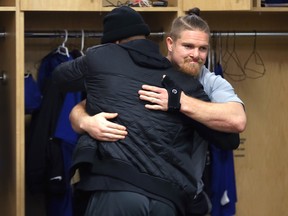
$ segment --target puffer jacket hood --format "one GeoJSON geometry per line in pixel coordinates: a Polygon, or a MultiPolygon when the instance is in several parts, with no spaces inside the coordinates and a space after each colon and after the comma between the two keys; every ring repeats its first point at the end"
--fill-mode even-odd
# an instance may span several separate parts
{"type": "Polygon", "coordinates": [[[172,67],[171,63],[170,62],[167,58],[162,56],[159,50],[158,46],[151,46],[154,42],[144,39],[138,39],[140,40],[135,40],[122,44],[120,44],[120,46],[127,50],[127,51],[134,62],[136,64],[142,67],[157,69],[166,69],[172,67]]]}

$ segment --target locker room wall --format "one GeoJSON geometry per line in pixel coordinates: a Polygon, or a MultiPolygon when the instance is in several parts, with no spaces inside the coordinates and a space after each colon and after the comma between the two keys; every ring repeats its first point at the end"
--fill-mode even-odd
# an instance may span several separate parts
{"type": "MultiPolygon", "coordinates": [[[[256,51],[262,59],[266,69],[265,73],[261,78],[255,79],[247,78],[241,81],[233,81],[228,75],[224,73],[225,78],[232,84],[240,98],[244,101],[248,120],[245,132],[240,135],[243,142],[238,149],[234,153],[236,178],[238,198],[237,211],[237,216],[258,216],[287,215],[286,203],[288,203],[288,172],[287,165],[288,159],[287,155],[288,151],[288,109],[288,102],[287,98],[288,88],[287,84],[288,78],[288,37],[271,36],[258,36],[256,39],[256,51]]],[[[255,14],[249,13],[227,13],[220,16],[215,13],[203,13],[203,15],[210,25],[212,31],[218,30],[243,31],[263,31],[288,32],[288,27],[283,20],[287,19],[287,13],[259,13],[255,14]]],[[[253,50],[254,37],[235,37],[235,51],[243,67],[253,50]]],[[[235,74],[241,74],[242,72],[231,57],[227,68],[227,72],[235,74]]],[[[230,37],[229,48],[230,52],[232,51],[233,41],[233,37],[230,37]]],[[[255,74],[247,69],[246,73],[251,76],[255,76],[255,74]]],[[[225,39],[223,39],[223,51],[225,51],[225,39]]],[[[258,62],[258,70],[261,70],[262,65],[258,62]]]]}

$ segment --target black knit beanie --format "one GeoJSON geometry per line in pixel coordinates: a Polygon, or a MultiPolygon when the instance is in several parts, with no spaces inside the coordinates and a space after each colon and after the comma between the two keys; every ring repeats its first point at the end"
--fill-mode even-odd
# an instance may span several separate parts
{"type": "Polygon", "coordinates": [[[150,30],[148,26],[144,21],[141,15],[133,9],[127,6],[122,6],[112,10],[111,12],[104,17],[103,24],[103,36],[101,40],[101,44],[106,43],[112,42],[133,36],[139,35],[143,35],[147,36],[150,34],[150,30]]]}

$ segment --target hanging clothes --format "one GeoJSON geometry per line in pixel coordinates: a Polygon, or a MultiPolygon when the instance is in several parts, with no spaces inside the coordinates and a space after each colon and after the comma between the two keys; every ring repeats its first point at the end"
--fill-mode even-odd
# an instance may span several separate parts
{"type": "MultiPolygon", "coordinates": [[[[65,55],[53,51],[43,58],[38,73],[38,84],[42,94],[43,98],[39,111],[32,114],[31,129],[31,137],[26,154],[26,179],[28,189],[33,193],[44,193],[46,197],[46,210],[47,216],[56,216],[54,215],[68,216],[72,216],[72,194],[68,174],[71,162],[72,153],[77,142],[78,136],[72,129],[69,119],[69,114],[72,108],[83,99],[82,93],[78,92],[70,93],[61,93],[58,89],[51,81],[52,71],[60,64],[66,61],[74,60],[71,55],[65,55]]],[[[74,57],[80,56],[75,54],[74,57]]]]}
{"type": "Polygon", "coordinates": [[[37,83],[33,77],[33,75],[29,73],[30,74],[25,74],[24,81],[24,89],[25,95],[24,93],[25,107],[25,114],[32,114],[34,111],[39,109],[41,103],[42,97],[42,95],[39,88],[37,83]]]}
{"type": "MultiPolygon", "coordinates": [[[[72,162],[72,155],[77,142],[79,136],[72,128],[71,124],[69,120],[69,115],[73,107],[77,104],[84,99],[84,93],[80,92],[73,92],[71,93],[66,93],[62,108],[58,120],[54,135],[54,137],[60,141],[63,159],[64,173],[65,193],[58,195],[53,195],[49,197],[47,205],[47,216],[53,216],[57,215],[62,216],[73,216],[72,199],[72,188],[70,182],[70,169],[72,162]]],[[[69,55],[74,59],[83,55],[79,50],[72,50],[69,55]]]]}
{"type": "MultiPolygon", "coordinates": [[[[234,164],[234,156],[232,150],[223,150],[216,147],[214,145],[210,145],[211,169],[211,187],[210,185],[211,192],[211,197],[212,207],[211,216],[232,216],[236,214],[236,208],[237,196],[235,175],[234,164]]],[[[215,67],[215,74],[223,76],[222,68],[220,63],[217,63],[215,67]]]]}
{"type": "Polygon", "coordinates": [[[63,168],[61,165],[63,164],[61,148],[57,139],[54,139],[53,135],[61,108],[66,94],[61,93],[53,84],[51,80],[51,74],[55,67],[61,63],[72,59],[54,51],[43,58],[38,73],[38,85],[42,95],[42,101],[39,110],[33,113],[32,115],[30,127],[31,134],[30,135],[30,140],[26,145],[26,177],[27,187],[32,193],[52,191],[56,191],[58,193],[63,190],[63,185],[61,181],[51,185],[48,179],[63,175],[63,168]]]}
{"type": "Polygon", "coordinates": [[[72,189],[70,183],[69,172],[72,162],[72,155],[78,139],[78,134],[74,132],[71,126],[69,119],[69,115],[73,107],[83,99],[82,92],[76,92],[74,93],[67,93],[64,101],[60,115],[58,119],[57,125],[55,130],[54,137],[60,140],[60,143],[63,156],[64,174],[65,189],[65,193],[58,195],[54,196],[54,195],[50,196],[47,209],[47,216],[53,216],[57,215],[66,216],[72,216],[72,189]]]}

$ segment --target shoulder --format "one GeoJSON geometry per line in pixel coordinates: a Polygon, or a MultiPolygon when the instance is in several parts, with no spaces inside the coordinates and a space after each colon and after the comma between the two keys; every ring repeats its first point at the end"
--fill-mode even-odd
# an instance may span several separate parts
{"type": "Polygon", "coordinates": [[[99,50],[107,49],[109,47],[117,46],[116,44],[112,43],[109,43],[105,44],[101,44],[89,47],[88,49],[87,47],[87,53],[90,53],[95,52],[99,50]]]}
{"type": "Polygon", "coordinates": [[[208,89],[208,88],[212,88],[213,89],[217,88],[221,86],[224,88],[228,88],[226,87],[232,88],[231,84],[225,79],[219,75],[217,75],[213,72],[209,71],[205,66],[203,66],[199,75],[199,80],[202,85],[208,89]]]}
{"type": "Polygon", "coordinates": [[[119,53],[120,48],[119,48],[120,46],[116,44],[112,43],[108,43],[106,44],[102,44],[94,46],[88,48],[85,54],[85,57],[89,62],[90,60],[95,61],[95,59],[99,59],[97,60],[108,58],[112,55],[114,55],[117,53],[119,53]]]}
{"type": "Polygon", "coordinates": [[[229,102],[231,101],[243,103],[237,95],[234,90],[233,86],[225,79],[219,75],[217,75],[213,72],[210,72],[204,65],[199,75],[199,80],[203,86],[205,91],[209,97],[211,101],[216,102],[229,102]]]}

